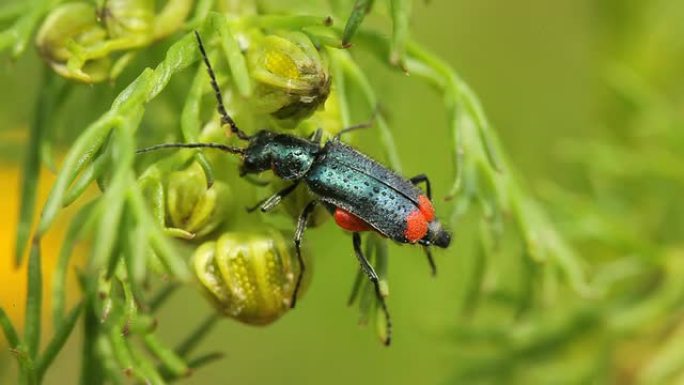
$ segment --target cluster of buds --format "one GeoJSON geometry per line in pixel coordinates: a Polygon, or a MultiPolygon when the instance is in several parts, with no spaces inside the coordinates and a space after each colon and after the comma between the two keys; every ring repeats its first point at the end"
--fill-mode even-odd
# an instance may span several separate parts
{"type": "MultiPolygon", "coordinates": [[[[264,325],[275,321],[288,311],[300,269],[296,256],[291,236],[286,236],[275,230],[254,232],[214,231],[219,228],[224,229],[236,215],[234,208],[235,200],[226,184],[218,180],[208,187],[204,171],[198,162],[194,162],[184,170],[172,172],[166,176],[165,197],[165,226],[168,234],[190,242],[207,237],[216,232],[215,240],[207,240],[196,248],[192,260],[194,274],[202,290],[221,313],[246,324],[264,325]]],[[[310,267],[305,271],[304,282],[308,281],[311,271],[310,267]]],[[[298,295],[302,295],[305,290],[300,290],[298,295]]]]}
{"type": "MultiPolygon", "coordinates": [[[[150,201],[167,233],[190,244],[195,249],[191,262],[193,272],[201,289],[221,314],[247,324],[264,325],[274,322],[286,313],[290,308],[301,267],[297,259],[292,236],[273,229],[259,214],[234,209],[240,205],[249,205],[254,202],[242,200],[256,195],[247,192],[254,187],[242,180],[236,181],[238,167],[220,175],[209,184],[207,167],[225,170],[224,154],[207,154],[205,163],[190,160],[187,153],[173,153],[155,164],[155,178],[154,189],[146,188],[148,195],[157,197],[150,201]],[[245,231],[245,228],[258,228],[254,232],[245,231]],[[240,189],[240,193],[232,194],[231,189],[240,189]]],[[[245,51],[248,75],[253,88],[252,97],[246,101],[249,108],[237,113],[268,116],[281,128],[295,127],[305,135],[311,135],[312,125],[326,127],[323,137],[328,138],[341,130],[340,113],[335,102],[327,110],[322,108],[331,93],[331,82],[327,64],[308,36],[300,32],[278,32],[274,34],[253,33],[245,51]]],[[[310,198],[303,188],[282,203],[282,213],[296,220],[310,198]]],[[[298,296],[302,296],[311,276],[311,265],[308,255],[305,251],[303,255],[306,266],[298,296]]],[[[310,219],[309,226],[315,226],[329,216],[322,207],[310,219]]],[[[282,188],[282,180],[271,180],[270,185],[257,194],[266,194],[268,190],[282,188]]],[[[227,97],[235,92],[234,88],[223,86],[223,91],[227,97]]],[[[206,138],[212,134],[208,125],[200,136],[206,138]]]]}
{"type": "Polygon", "coordinates": [[[100,8],[91,2],[83,1],[64,3],[53,8],[41,25],[36,37],[36,44],[41,57],[61,76],[79,81],[91,83],[115,78],[132,58],[134,50],[147,45],[173,32],[181,27],[190,10],[192,4],[192,0],[174,0],[167,2],[161,11],[157,11],[156,0],[106,0],[100,8]],[[113,57],[115,52],[124,52],[115,61],[113,57]]]}

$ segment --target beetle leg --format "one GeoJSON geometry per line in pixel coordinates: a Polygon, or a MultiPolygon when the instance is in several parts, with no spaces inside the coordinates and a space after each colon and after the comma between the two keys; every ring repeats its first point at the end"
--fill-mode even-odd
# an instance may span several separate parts
{"type": "Polygon", "coordinates": [[[335,140],[339,140],[340,136],[355,130],[368,128],[372,126],[373,122],[374,121],[370,121],[368,122],[362,123],[343,128],[337,133],[334,137],[335,140]]]}
{"type": "Polygon", "coordinates": [[[431,187],[430,181],[429,181],[428,177],[424,174],[419,174],[409,179],[412,184],[417,185],[420,183],[425,183],[426,190],[426,194],[429,200],[432,200],[431,187]]]}
{"type": "Polygon", "coordinates": [[[373,284],[374,286],[376,296],[386,317],[387,337],[385,344],[389,345],[391,341],[391,320],[387,305],[380,289],[379,280],[378,276],[372,266],[363,254],[361,246],[361,235],[357,232],[353,232],[353,239],[354,251],[363,271],[364,271],[373,284]]]}
{"type": "Polygon", "coordinates": [[[338,132],[334,137],[334,139],[339,140],[340,136],[355,130],[369,128],[374,123],[371,121],[363,123],[362,123],[343,128],[343,129],[338,132]]]}
{"type": "Polygon", "coordinates": [[[368,121],[343,128],[335,135],[333,139],[339,140],[340,136],[354,130],[369,128],[375,123],[376,118],[379,113],[379,109],[380,108],[376,107],[373,112],[370,119],[368,121]]]}
{"type": "Polygon", "coordinates": [[[318,201],[314,200],[309,202],[300,215],[298,221],[294,236],[295,249],[300,269],[298,274],[290,305],[291,309],[295,307],[297,298],[305,268],[305,264],[301,252],[301,241],[308,222],[308,220],[318,201]]]}
{"type": "Polygon", "coordinates": [[[320,144],[320,141],[322,137],[322,130],[321,128],[317,128],[312,134],[309,139],[309,140],[318,144],[320,144]]]}
{"type": "Polygon", "coordinates": [[[291,185],[286,187],[274,194],[260,201],[256,205],[247,208],[247,212],[251,213],[258,208],[263,212],[267,212],[271,210],[277,206],[282,200],[285,197],[294,191],[297,186],[298,186],[299,182],[297,181],[291,185]]]}
{"type": "MultiPolygon", "coordinates": [[[[419,174],[409,179],[414,185],[418,185],[420,182],[425,184],[427,198],[431,200],[432,198],[431,190],[431,186],[430,182],[428,178],[425,174],[419,174]]],[[[436,276],[437,270],[435,262],[431,252],[428,246],[423,247],[430,266],[432,276],[436,276]]]]}
{"type": "Polygon", "coordinates": [[[429,263],[431,271],[431,275],[434,277],[437,273],[437,268],[430,249],[429,246],[423,246],[423,249],[425,253],[429,263]]]}

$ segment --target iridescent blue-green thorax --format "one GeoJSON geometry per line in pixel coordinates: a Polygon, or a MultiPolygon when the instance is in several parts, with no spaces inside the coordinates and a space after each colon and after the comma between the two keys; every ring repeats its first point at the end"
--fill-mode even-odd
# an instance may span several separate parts
{"type": "Polygon", "coordinates": [[[310,169],[320,149],[318,144],[302,138],[284,134],[279,134],[267,131],[261,131],[251,137],[248,147],[246,148],[241,169],[241,174],[262,172],[270,169],[279,177],[286,180],[294,180],[301,179],[310,169]]]}

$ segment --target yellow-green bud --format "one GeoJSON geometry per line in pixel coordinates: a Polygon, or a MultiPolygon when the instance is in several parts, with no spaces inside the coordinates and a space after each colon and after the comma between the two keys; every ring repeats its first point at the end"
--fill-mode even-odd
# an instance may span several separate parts
{"type": "Polygon", "coordinates": [[[90,1],[71,2],[56,6],[49,14],[41,26],[37,35],[36,43],[41,54],[56,72],[65,77],[85,82],[97,82],[116,77],[130,61],[134,54],[134,50],[172,33],[181,28],[193,4],[193,0],[168,0],[163,7],[157,7],[157,0],[108,0],[103,2],[102,8],[97,9],[90,1]]]}
{"type": "Polygon", "coordinates": [[[109,34],[110,38],[117,38],[131,36],[147,37],[152,35],[154,27],[155,9],[155,0],[107,0],[98,14],[106,27],[109,34]]]}
{"type": "MultiPolygon", "coordinates": [[[[299,266],[291,239],[283,236],[280,232],[273,230],[259,233],[232,232],[223,234],[216,242],[207,242],[200,246],[193,255],[193,264],[194,272],[201,286],[218,310],[227,316],[247,324],[256,325],[264,325],[274,322],[290,309],[290,304],[299,271],[299,266]]],[[[299,291],[299,298],[304,294],[311,273],[311,265],[308,254],[304,253],[306,268],[302,286],[299,291]]]]}
{"type": "Polygon", "coordinates": [[[290,32],[277,35],[271,35],[255,38],[250,47],[247,54],[251,76],[256,81],[255,94],[255,108],[270,114],[277,119],[298,121],[309,116],[320,106],[324,103],[330,91],[330,79],[329,72],[319,53],[305,34],[297,32],[290,32]]]}
{"type": "MultiPolygon", "coordinates": [[[[211,187],[207,188],[207,181],[203,168],[195,162],[184,170],[171,173],[168,178],[166,200],[168,221],[171,228],[182,230],[181,234],[188,238],[199,237],[206,235],[218,227],[229,215],[232,208],[232,203],[230,188],[224,182],[216,181],[211,187]]],[[[177,231],[172,234],[179,234],[177,231]]]]}
{"type": "Polygon", "coordinates": [[[69,68],[68,61],[76,54],[79,47],[93,46],[102,43],[107,37],[107,32],[97,21],[96,10],[94,5],[84,2],[74,2],[62,4],[56,7],[50,12],[42,24],[36,36],[36,43],[39,53],[50,66],[63,77],[89,82],[96,82],[104,80],[108,77],[111,65],[111,61],[107,56],[87,61],[81,68],[69,68]]]}

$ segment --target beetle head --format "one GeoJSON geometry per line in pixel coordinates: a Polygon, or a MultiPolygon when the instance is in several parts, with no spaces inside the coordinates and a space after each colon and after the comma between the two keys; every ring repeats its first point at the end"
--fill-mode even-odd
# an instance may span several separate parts
{"type": "Polygon", "coordinates": [[[279,177],[286,180],[295,180],[304,176],[311,166],[319,149],[318,145],[307,140],[290,135],[278,134],[268,131],[261,131],[250,138],[250,143],[246,149],[242,166],[240,171],[241,175],[249,173],[259,173],[271,169],[279,177]]]}
{"type": "Polygon", "coordinates": [[[240,175],[260,173],[271,168],[271,160],[272,152],[270,148],[271,143],[275,134],[268,131],[260,131],[250,137],[248,146],[245,150],[245,154],[243,158],[243,162],[240,168],[240,175]]]}
{"type": "Polygon", "coordinates": [[[448,247],[451,241],[451,233],[444,229],[440,222],[438,220],[434,220],[428,224],[428,232],[425,237],[426,243],[439,247],[444,248],[448,247]]]}

